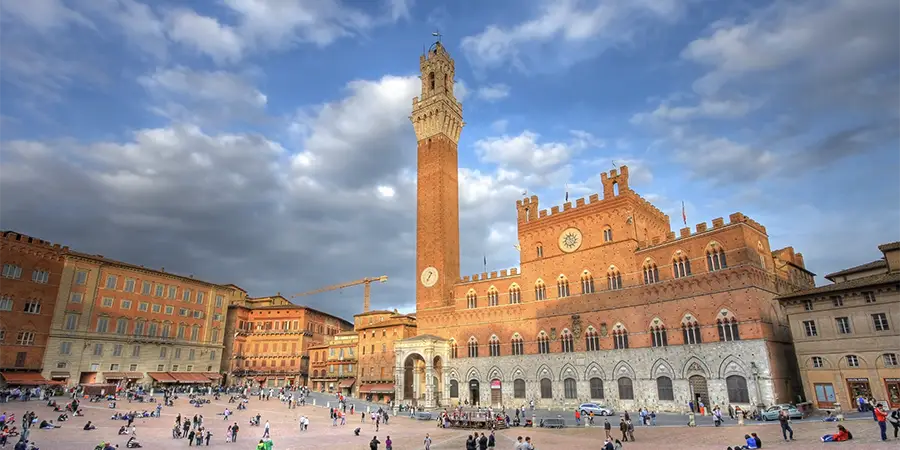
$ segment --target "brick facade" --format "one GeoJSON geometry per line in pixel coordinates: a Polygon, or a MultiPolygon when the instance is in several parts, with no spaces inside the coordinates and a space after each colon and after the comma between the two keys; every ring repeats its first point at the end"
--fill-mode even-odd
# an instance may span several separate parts
{"type": "Polygon", "coordinates": [[[308,349],[312,346],[326,343],[338,334],[352,329],[352,324],[342,319],[304,306],[296,305],[278,295],[272,297],[250,298],[229,307],[229,323],[235,330],[225,338],[230,339],[231,359],[228,369],[229,384],[258,384],[270,387],[278,387],[288,385],[299,386],[307,384],[310,378],[310,365],[308,349]]]}
{"type": "Polygon", "coordinates": [[[412,118],[418,139],[417,300],[418,338],[397,344],[395,376],[403,379],[397,395],[431,406],[464,400],[510,405],[533,399],[544,406],[571,406],[590,399],[623,407],[640,405],[678,411],[691,399],[699,396],[707,403],[771,403],[796,400],[796,366],[784,311],[774,299],[777,294],[813,286],[813,275],[805,269],[802,256],[791,248],[772,251],[765,228],[740,212],[674,233],[668,217],[630,188],[628,166],[601,174],[602,192],[542,211],[537,195],[521,199],[516,204],[521,268],[447,279],[459,271],[458,186],[448,173],[455,172],[462,109],[449,90],[428,80],[453,79],[453,61],[438,43],[422,58],[423,100],[415,99],[412,118]],[[441,275],[436,283],[428,281],[432,266],[441,275]],[[473,381],[480,387],[470,392],[473,381]]]}
{"type": "Polygon", "coordinates": [[[0,359],[0,371],[40,371],[48,343],[50,327],[56,305],[56,299],[64,266],[64,256],[69,249],[36,238],[5,230],[0,237],[0,261],[4,269],[0,281],[0,359]]]}
{"type": "Polygon", "coordinates": [[[355,330],[358,334],[359,347],[357,354],[359,370],[355,395],[360,398],[370,398],[374,401],[389,401],[393,396],[391,392],[394,384],[395,348],[395,342],[414,337],[417,333],[415,316],[400,314],[396,311],[372,311],[354,316],[355,330]]]}

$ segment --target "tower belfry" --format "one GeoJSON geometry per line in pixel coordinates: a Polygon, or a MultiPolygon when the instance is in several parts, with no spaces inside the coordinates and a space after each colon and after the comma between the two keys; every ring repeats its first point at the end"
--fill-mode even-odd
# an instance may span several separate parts
{"type": "Polygon", "coordinates": [[[464,123],[462,119],[462,104],[455,98],[454,91],[455,63],[443,45],[439,42],[435,42],[430,48],[426,54],[420,56],[421,95],[413,100],[413,111],[410,117],[416,133],[418,142],[442,133],[457,144],[464,123]]]}
{"type": "Polygon", "coordinates": [[[458,181],[458,142],[463,125],[462,106],[454,94],[455,64],[440,41],[434,43],[420,59],[421,95],[413,99],[413,108],[410,118],[418,140],[417,161],[417,230],[416,234],[417,286],[416,294],[417,312],[420,316],[433,310],[453,305],[453,287],[459,279],[460,267],[458,181]]]}

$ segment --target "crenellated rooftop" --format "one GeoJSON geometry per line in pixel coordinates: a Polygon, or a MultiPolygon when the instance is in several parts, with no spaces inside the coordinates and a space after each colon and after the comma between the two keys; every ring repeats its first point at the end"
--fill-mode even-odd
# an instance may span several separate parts
{"type": "Polygon", "coordinates": [[[520,275],[518,268],[512,268],[510,269],[504,269],[499,271],[485,272],[468,276],[463,276],[458,280],[457,284],[462,284],[479,282],[487,280],[501,279],[515,277],[520,275]]]}
{"type": "Polygon", "coordinates": [[[629,188],[629,170],[627,166],[622,166],[619,170],[614,169],[608,172],[601,173],[601,182],[603,186],[603,198],[598,194],[591,194],[585,199],[584,197],[576,199],[573,206],[573,202],[565,202],[561,208],[557,205],[548,209],[540,209],[538,196],[534,195],[517,201],[518,219],[520,229],[524,226],[531,226],[542,219],[550,217],[555,219],[562,214],[585,211],[583,208],[592,208],[620,198],[627,198],[637,201],[639,205],[643,207],[658,219],[667,223],[669,222],[668,216],[648,201],[629,188]]]}
{"type": "Polygon", "coordinates": [[[648,242],[644,241],[640,242],[639,246],[642,251],[659,245],[663,245],[702,234],[712,230],[718,229],[733,225],[742,224],[747,225],[763,234],[767,234],[765,227],[749,217],[740,212],[736,212],[729,216],[729,221],[726,225],[722,217],[716,218],[712,220],[712,227],[710,228],[706,222],[696,224],[692,234],[690,227],[685,227],[680,229],[677,236],[675,232],[669,232],[664,239],[657,237],[648,242]]]}
{"type": "Polygon", "coordinates": [[[13,231],[7,230],[2,231],[2,240],[11,241],[34,245],[56,251],[68,252],[69,248],[68,246],[63,246],[56,244],[37,238],[13,231]]]}

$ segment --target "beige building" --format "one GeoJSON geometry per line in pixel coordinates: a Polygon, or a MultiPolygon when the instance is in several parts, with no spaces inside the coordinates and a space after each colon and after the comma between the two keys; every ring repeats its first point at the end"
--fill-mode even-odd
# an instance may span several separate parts
{"type": "Polygon", "coordinates": [[[309,347],[311,371],[310,380],[311,389],[331,393],[340,393],[346,396],[350,396],[356,383],[357,373],[357,354],[358,338],[355,331],[348,330],[334,335],[328,343],[309,347]]]}
{"type": "Polygon", "coordinates": [[[218,383],[222,378],[219,372],[223,355],[224,330],[226,311],[229,304],[247,296],[246,292],[233,285],[224,286],[180,275],[117,261],[98,255],[69,252],[65,257],[44,359],[42,376],[70,384],[104,382],[161,383],[218,383]]]}
{"type": "Polygon", "coordinates": [[[792,331],[806,397],[819,409],[833,409],[838,403],[844,410],[856,407],[855,400],[858,396],[874,397],[876,401],[889,403],[892,408],[900,408],[900,281],[900,241],[879,246],[884,258],[825,276],[832,284],[778,297],[787,312],[792,331]]]}

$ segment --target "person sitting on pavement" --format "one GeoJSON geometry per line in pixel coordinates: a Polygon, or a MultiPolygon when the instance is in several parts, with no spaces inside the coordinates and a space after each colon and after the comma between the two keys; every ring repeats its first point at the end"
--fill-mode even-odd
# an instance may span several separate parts
{"type": "Polygon", "coordinates": [[[89,421],[84,425],[83,430],[87,431],[90,430],[95,430],[96,428],[97,427],[93,425],[91,421],[89,421]]]}
{"type": "Polygon", "coordinates": [[[837,425],[838,433],[834,434],[826,434],[821,438],[822,442],[838,442],[850,440],[852,439],[852,434],[842,425],[837,425]]]}
{"type": "Polygon", "coordinates": [[[40,429],[51,429],[60,428],[60,426],[59,425],[55,425],[52,421],[43,420],[40,424],[40,429]]]}

